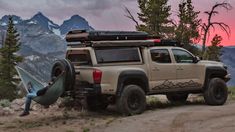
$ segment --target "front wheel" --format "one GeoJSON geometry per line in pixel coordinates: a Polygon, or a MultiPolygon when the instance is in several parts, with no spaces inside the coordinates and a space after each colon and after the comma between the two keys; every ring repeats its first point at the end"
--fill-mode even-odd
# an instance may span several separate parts
{"type": "Polygon", "coordinates": [[[212,78],[209,82],[207,89],[204,92],[204,97],[206,104],[211,105],[222,105],[226,102],[228,95],[228,89],[226,85],[225,81],[220,78],[212,78]]]}
{"type": "Polygon", "coordinates": [[[117,102],[117,107],[120,113],[124,114],[122,115],[128,115],[126,116],[132,115],[139,114],[143,112],[145,110],[146,106],[146,99],[145,92],[139,86],[135,85],[129,85],[125,86],[120,97],[118,97],[117,102]]]}

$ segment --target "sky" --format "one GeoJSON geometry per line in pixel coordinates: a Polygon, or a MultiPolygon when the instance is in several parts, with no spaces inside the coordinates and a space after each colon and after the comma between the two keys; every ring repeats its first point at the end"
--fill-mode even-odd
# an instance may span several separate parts
{"type": "MultiPolygon", "coordinates": [[[[135,30],[135,24],[125,16],[124,6],[128,7],[132,13],[137,19],[137,14],[139,11],[137,0],[0,0],[0,17],[7,15],[12,15],[12,14],[20,16],[24,19],[30,18],[35,14],[40,11],[45,15],[58,24],[62,24],[65,19],[69,19],[73,15],[78,14],[86,19],[93,28],[100,30],[135,30]]],[[[231,30],[231,36],[228,38],[225,33],[220,30],[216,30],[210,35],[213,36],[216,34],[221,35],[223,38],[222,44],[226,46],[231,45],[235,45],[235,17],[232,15],[235,15],[235,9],[228,12],[222,9],[217,9],[220,13],[219,15],[214,17],[213,21],[224,22],[230,26],[231,30]]],[[[200,11],[201,13],[199,17],[206,21],[206,15],[202,12],[210,10],[213,5],[217,2],[221,2],[225,1],[230,3],[231,5],[235,5],[235,0],[192,0],[194,6],[196,11],[200,11]]],[[[181,0],[169,0],[169,5],[172,5],[171,17],[174,18],[177,16],[178,4],[181,0]]],[[[206,43],[210,44],[210,40],[206,43]]]]}

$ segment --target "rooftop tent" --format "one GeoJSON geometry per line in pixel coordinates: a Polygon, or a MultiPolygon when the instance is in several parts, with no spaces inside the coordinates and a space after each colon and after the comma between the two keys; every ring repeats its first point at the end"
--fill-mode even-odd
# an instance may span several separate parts
{"type": "Polygon", "coordinates": [[[77,30],[73,30],[75,31],[70,31],[66,36],[66,41],[69,42],[75,42],[92,41],[96,41],[119,40],[144,40],[148,38],[149,38],[149,36],[146,32],[134,31],[95,31],[77,30]]]}
{"type": "MultiPolygon", "coordinates": [[[[59,75],[56,80],[48,89],[44,95],[35,97],[33,100],[38,103],[42,105],[50,105],[56,102],[59,97],[63,94],[64,90],[64,85],[65,75],[64,73],[60,75],[59,75]]],[[[31,82],[36,91],[37,91],[43,88],[48,85],[45,83],[41,82],[38,80],[33,76],[29,73],[23,69],[17,66],[15,67],[21,79],[26,90],[27,92],[27,85],[30,81],[31,82]]]]}
{"type": "Polygon", "coordinates": [[[118,47],[122,46],[129,47],[135,46],[133,47],[148,46],[177,46],[181,47],[182,45],[176,41],[172,40],[163,40],[159,38],[161,37],[156,36],[152,36],[145,32],[137,31],[94,31],[78,30],[74,30],[69,32],[66,36],[67,46],[72,48],[81,47],[118,47]]]}

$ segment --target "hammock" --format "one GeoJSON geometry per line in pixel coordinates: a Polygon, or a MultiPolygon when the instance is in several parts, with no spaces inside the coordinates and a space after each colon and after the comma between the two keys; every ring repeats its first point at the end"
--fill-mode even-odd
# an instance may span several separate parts
{"type": "MultiPolygon", "coordinates": [[[[65,75],[64,73],[57,77],[57,78],[53,84],[49,86],[49,87],[45,94],[41,96],[36,96],[38,97],[33,98],[34,101],[42,105],[46,105],[44,106],[50,105],[56,102],[59,97],[63,94],[64,90],[64,79],[65,75]]],[[[38,80],[33,76],[29,73],[23,69],[17,66],[15,67],[23,83],[24,87],[28,93],[27,85],[30,81],[35,90],[37,91],[43,88],[48,85],[45,83],[43,83],[38,80]]]]}

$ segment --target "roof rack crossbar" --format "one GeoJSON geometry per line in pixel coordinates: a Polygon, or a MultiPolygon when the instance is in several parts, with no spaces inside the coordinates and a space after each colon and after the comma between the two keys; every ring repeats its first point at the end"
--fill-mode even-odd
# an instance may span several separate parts
{"type": "Polygon", "coordinates": [[[147,47],[154,46],[154,43],[150,41],[146,41],[142,40],[144,41],[139,40],[133,41],[128,40],[126,41],[98,41],[90,43],[92,44],[92,47],[140,47],[142,46],[147,47]]]}

